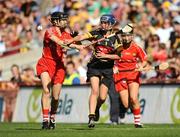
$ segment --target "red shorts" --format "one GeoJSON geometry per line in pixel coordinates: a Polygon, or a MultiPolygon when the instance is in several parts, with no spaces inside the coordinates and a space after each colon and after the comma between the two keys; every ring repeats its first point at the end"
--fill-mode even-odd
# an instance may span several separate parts
{"type": "Polygon", "coordinates": [[[64,64],[60,61],[58,62],[50,59],[42,58],[44,57],[40,58],[36,66],[37,75],[39,76],[42,75],[40,74],[44,72],[48,72],[48,73],[51,79],[51,82],[54,84],[60,83],[61,84],[63,83],[65,76],[65,69],[64,64]]]}
{"type": "Polygon", "coordinates": [[[126,72],[119,72],[118,74],[114,74],[114,79],[116,91],[119,92],[123,90],[129,89],[128,88],[128,84],[132,83],[133,82],[139,83],[140,85],[140,73],[138,72],[133,71],[130,71],[126,72]]]}

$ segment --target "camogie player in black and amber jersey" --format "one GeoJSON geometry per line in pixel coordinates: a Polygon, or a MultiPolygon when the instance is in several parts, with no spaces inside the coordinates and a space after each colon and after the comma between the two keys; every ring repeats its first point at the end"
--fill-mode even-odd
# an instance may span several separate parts
{"type": "Polygon", "coordinates": [[[119,39],[117,35],[112,35],[111,37],[106,37],[117,32],[118,32],[118,30],[113,28],[116,22],[116,21],[113,15],[109,14],[106,14],[101,16],[100,21],[100,28],[96,30],[77,36],[68,42],[70,43],[80,41],[86,39],[90,40],[95,41],[99,40],[99,42],[96,42],[93,46],[93,53],[91,59],[88,64],[87,79],[87,81],[89,81],[91,85],[91,93],[89,97],[89,119],[88,126],[89,128],[93,128],[95,126],[94,121],[98,121],[99,117],[99,109],[103,103],[104,103],[107,96],[108,90],[110,86],[113,81],[113,72],[114,60],[110,59],[103,59],[97,58],[96,54],[99,53],[109,54],[113,54],[117,49],[121,48],[120,40],[119,39]],[[104,38],[105,36],[106,38],[104,40],[100,41],[100,39],[104,38]]]}

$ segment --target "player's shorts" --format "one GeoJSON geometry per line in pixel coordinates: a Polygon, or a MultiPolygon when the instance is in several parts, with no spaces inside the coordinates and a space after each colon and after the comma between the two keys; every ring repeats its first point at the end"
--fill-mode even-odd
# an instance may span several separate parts
{"type": "Polygon", "coordinates": [[[140,73],[138,72],[133,71],[130,71],[126,72],[120,72],[116,74],[113,75],[114,79],[115,87],[117,92],[119,92],[123,90],[127,90],[128,88],[128,84],[133,83],[131,82],[135,82],[139,84],[140,84],[140,73]]]}
{"type": "Polygon", "coordinates": [[[87,74],[87,83],[89,81],[91,77],[95,76],[100,78],[101,79],[101,83],[103,83],[105,85],[109,88],[111,84],[113,81],[113,69],[111,68],[104,69],[100,69],[88,67],[87,74]]]}
{"type": "Polygon", "coordinates": [[[50,59],[42,58],[44,57],[40,58],[36,66],[37,76],[40,77],[41,73],[45,72],[49,72],[48,73],[51,79],[51,82],[54,84],[58,84],[56,83],[62,84],[64,80],[65,76],[65,69],[64,64],[60,61],[58,62],[50,59]]]}

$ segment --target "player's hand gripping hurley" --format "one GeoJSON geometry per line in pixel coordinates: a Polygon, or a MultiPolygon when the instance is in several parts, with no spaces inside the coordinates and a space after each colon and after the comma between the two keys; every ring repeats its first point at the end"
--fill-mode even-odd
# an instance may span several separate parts
{"type": "MultiPolygon", "coordinates": [[[[84,48],[86,48],[95,44],[104,40],[112,37],[116,35],[120,34],[121,31],[120,30],[115,33],[108,35],[104,36],[104,37],[90,43],[91,44],[84,45],[84,48]]],[[[61,46],[66,49],[72,49],[68,46],[72,44],[73,43],[71,43],[67,44],[62,44],[61,46]]]]}
{"type": "Polygon", "coordinates": [[[134,70],[137,71],[141,71],[139,72],[143,71],[147,71],[154,70],[159,71],[163,71],[169,68],[169,63],[165,62],[163,63],[162,63],[156,66],[152,66],[145,68],[139,68],[134,70]]]}

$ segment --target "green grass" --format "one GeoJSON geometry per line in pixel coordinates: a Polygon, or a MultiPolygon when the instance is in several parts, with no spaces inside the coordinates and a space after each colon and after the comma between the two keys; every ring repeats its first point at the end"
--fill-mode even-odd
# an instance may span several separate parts
{"type": "Polygon", "coordinates": [[[131,124],[113,126],[108,124],[96,124],[96,127],[93,129],[89,129],[86,124],[66,124],[58,123],[56,129],[54,130],[49,130],[45,131],[40,129],[41,124],[37,123],[0,123],[0,137],[180,137],[180,125],[174,124],[148,124],[144,125],[144,128],[140,129],[135,129],[133,125],[131,124]]]}

